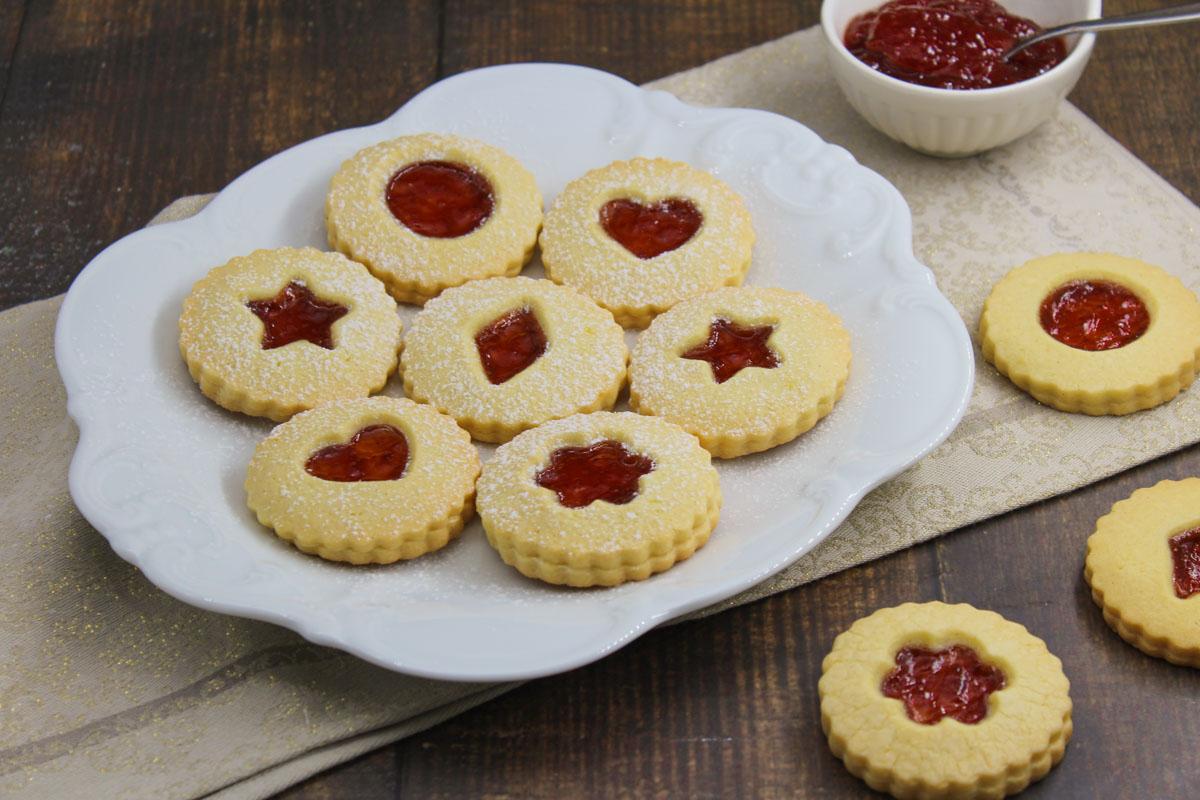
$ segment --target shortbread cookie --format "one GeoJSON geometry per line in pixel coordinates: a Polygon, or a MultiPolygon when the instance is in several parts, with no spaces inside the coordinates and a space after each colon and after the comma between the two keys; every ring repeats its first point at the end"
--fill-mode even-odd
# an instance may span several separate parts
{"type": "Polygon", "coordinates": [[[299,415],[277,427],[257,447],[249,466],[245,486],[248,504],[262,523],[303,551],[331,560],[358,564],[387,563],[413,558],[440,548],[456,537],[472,514],[476,479],[480,470],[478,454],[467,433],[435,409],[406,399],[378,397],[329,403],[299,415]]]}
{"type": "Polygon", "coordinates": [[[364,267],[338,254],[307,248],[259,250],[215,268],[196,284],[184,302],[179,324],[180,349],[191,374],[205,395],[227,409],[281,421],[297,412],[332,400],[363,397],[381,389],[397,365],[401,327],[394,301],[364,267]]]}
{"type": "Polygon", "coordinates": [[[542,198],[533,175],[512,156],[484,142],[447,135],[427,134],[396,138],[364,149],[345,162],[332,180],[326,203],[326,224],[330,245],[367,266],[400,302],[422,304],[446,288],[474,279],[517,274],[532,255],[542,220],[542,198]]]}
{"type": "Polygon", "coordinates": [[[499,448],[485,467],[478,485],[478,511],[489,541],[505,561],[525,575],[551,583],[580,587],[617,585],[632,580],[643,580],[689,557],[706,542],[718,519],[722,495],[709,455],[690,434],[664,420],[627,413],[600,412],[552,421],[523,433],[499,448]]]}
{"type": "Polygon", "coordinates": [[[725,286],[741,284],[749,267],[754,236],[749,215],[740,197],[722,181],[687,164],[660,159],[635,158],[596,169],[567,185],[548,213],[541,241],[543,263],[550,278],[578,289],[612,312],[619,323],[628,327],[645,327],[652,318],[688,296],[725,286]]]}
{"type": "Polygon", "coordinates": [[[1200,347],[1200,302],[1178,279],[1158,267],[1112,254],[1073,253],[1037,258],[1010,272],[995,286],[985,304],[980,324],[983,354],[999,371],[1036,399],[1059,410],[1097,415],[1120,415],[1157,406],[1172,399],[1195,378],[1200,347]]]}
{"type": "Polygon", "coordinates": [[[705,448],[718,457],[729,458],[764,450],[791,440],[813,427],[819,419],[828,414],[843,393],[851,361],[850,337],[837,316],[822,303],[785,288],[747,287],[722,289],[687,299],[655,319],[634,347],[630,371],[630,405],[637,411],[667,418],[697,436],[705,448]]]}
{"type": "Polygon", "coordinates": [[[846,768],[873,788],[900,798],[999,798],[1015,793],[1045,776],[1062,758],[1072,730],[1069,684],[1058,658],[1022,626],[993,613],[968,606],[930,602],[883,609],[857,621],[837,638],[825,659],[819,684],[822,724],[834,754],[845,762],[846,768]]]}
{"type": "Polygon", "coordinates": [[[1200,477],[1176,481],[1165,480],[1152,487],[1137,490],[1128,498],[1116,503],[1108,514],[1100,518],[1086,548],[1085,576],[1108,624],[1124,639],[1145,653],[1179,664],[1200,668],[1200,477]]]}
{"type": "Polygon", "coordinates": [[[575,290],[544,280],[515,277],[475,281],[446,291],[418,313],[407,336],[401,369],[407,395],[428,403],[451,415],[479,441],[502,442],[547,420],[612,407],[625,380],[628,355],[622,331],[609,313],[575,290]]]}

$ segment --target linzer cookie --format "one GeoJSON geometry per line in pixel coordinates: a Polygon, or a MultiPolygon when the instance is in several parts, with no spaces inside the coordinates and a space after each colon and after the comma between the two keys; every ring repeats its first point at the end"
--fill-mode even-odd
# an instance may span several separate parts
{"type": "Polygon", "coordinates": [[[367,266],[399,301],[422,304],[442,290],[473,279],[517,274],[532,255],[542,220],[542,199],[533,175],[512,156],[484,142],[447,135],[427,134],[396,138],[364,149],[345,162],[332,180],[326,201],[325,216],[330,245],[367,266]]]}
{"type": "Polygon", "coordinates": [[[622,330],[610,313],[572,289],[544,280],[515,277],[476,281],[445,291],[418,313],[407,336],[401,367],[406,393],[418,401],[428,402],[458,420],[476,439],[500,443],[547,420],[612,407],[625,380],[628,355],[622,330]]]}
{"type": "Polygon", "coordinates": [[[1099,519],[1087,545],[1085,576],[1108,624],[1124,639],[1145,653],[1179,664],[1200,668],[1200,477],[1176,481],[1163,481],[1152,487],[1136,490],[1130,497],[1115,504],[1109,513],[1099,519]]]}
{"type": "Polygon", "coordinates": [[[541,239],[542,259],[549,277],[581,291],[612,312],[618,323],[628,327],[646,327],[652,318],[686,297],[724,286],[741,284],[749,267],[754,236],[749,215],[740,197],[722,181],[687,164],[660,159],[635,158],[596,169],[568,184],[547,214],[541,239]]]}
{"type": "Polygon", "coordinates": [[[883,609],[857,621],[837,638],[825,659],[819,686],[822,724],[833,753],[872,788],[900,798],[999,798],[1015,793],[1045,776],[1062,758],[1073,728],[1068,683],[1058,658],[1022,626],[993,613],[968,606],[930,602],[883,609]]]}
{"type": "Polygon", "coordinates": [[[837,316],[823,304],[797,292],[777,288],[743,287],[722,289],[687,299],[655,319],[635,344],[631,365],[630,405],[637,411],[667,418],[697,436],[704,447],[718,457],[729,458],[764,450],[794,439],[830,412],[843,393],[851,362],[850,337],[837,316]]]}
{"type": "Polygon", "coordinates": [[[980,323],[983,356],[1003,374],[1036,399],[1059,410],[1097,415],[1120,415],[1157,406],[1173,398],[1194,380],[1200,348],[1200,302],[1178,279],[1158,267],[1116,255],[1073,252],[1035,259],[1011,271],[995,286],[985,304],[980,323]]]}
{"type": "Polygon", "coordinates": [[[628,413],[599,412],[547,422],[502,445],[485,467],[478,484],[478,509],[488,540],[506,562],[525,575],[551,583],[580,587],[607,586],[645,579],[691,556],[707,539],[718,521],[721,499],[717,473],[708,454],[691,435],[665,420],[628,413]]]}
{"type": "Polygon", "coordinates": [[[364,267],[340,255],[309,248],[282,248],[273,250],[259,250],[214,269],[198,282],[185,300],[179,323],[180,349],[191,374],[205,395],[227,409],[281,421],[297,412],[332,400],[363,397],[381,389],[397,365],[401,327],[394,301],[364,267]]]}
{"type": "Polygon", "coordinates": [[[480,470],[479,457],[466,432],[434,409],[402,398],[376,397],[325,404],[277,427],[257,446],[244,481],[248,504],[262,524],[303,551],[326,559],[357,564],[386,563],[413,558],[440,548],[456,537],[472,514],[475,482],[480,470]]]}

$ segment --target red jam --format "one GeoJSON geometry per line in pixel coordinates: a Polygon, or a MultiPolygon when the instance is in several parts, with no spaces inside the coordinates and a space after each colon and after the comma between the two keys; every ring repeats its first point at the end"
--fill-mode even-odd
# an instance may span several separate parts
{"type": "Polygon", "coordinates": [[[591,445],[559,448],[552,453],[548,465],[534,476],[538,485],[556,491],[560,504],[569,508],[584,508],[598,499],[615,504],[627,504],[638,495],[640,477],[653,471],[655,465],[651,459],[628,449],[622,444],[613,440],[604,440],[591,445]]]}
{"type": "Polygon", "coordinates": [[[1172,537],[1169,541],[1173,564],[1173,580],[1175,593],[1180,599],[1185,599],[1196,593],[1200,593],[1200,526],[1172,537]]]}
{"type": "Polygon", "coordinates": [[[873,69],[909,83],[945,89],[984,89],[1013,84],[1042,74],[1061,62],[1066,56],[1066,43],[1061,37],[1030,46],[1005,62],[1003,54],[1019,40],[1043,30],[1031,20],[1010,14],[994,0],[892,0],[876,9],[853,18],[846,29],[844,43],[853,55],[873,69]]]}
{"type": "Polygon", "coordinates": [[[1060,342],[1077,349],[1092,351],[1110,350],[1126,346],[1143,335],[1150,324],[1149,312],[1144,304],[1133,292],[1116,283],[1105,281],[1074,281],[1060,287],[1045,298],[1040,307],[1040,322],[1046,332],[1060,342]]]}
{"type": "Polygon", "coordinates": [[[305,463],[305,469],[310,475],[328,481],[349,482],[395,480],[403,476],[409,460],[409,450],[406,438],[400,430],[389,424],[378,424],[361,428],[347,443],[328,446],[313,453],[305,463]]]}
{"type": "Polygon", "coordinates": [[[608,235],[640,259],[650,259],[680,247],[693,237],[703,222],[703,216],[697,207],[689,200],[675,197],[647,204],[628,199],[613,199],[600,208],[599,222],[608,235]]]}
{"type": "Polygon", "coordinates": [[[283,288],[275,298],[249,301],[245,304],[263,321],[264,331],[261,346],[263,350],[275,349],[300,340],[306,340],[326,349],[333,349],[332,324],[349,312],[345,306],[320,300],[302,283],[294,281],[283,288]]]}
{"type": "Polygon", "coordinates": [[[883,679],[881,690],[886,697],[903,700],[908,718],[922,724],[934,724],[946,716],[967,724],[977,723],[987,715],[989,694],[1005,688],[1005,674],[999,669],[983,662],[972,648],[959,644],[937,651],[918,647],[904,647],[895,656],[896,667],[883,679]]]}
{"type": "Polygon", "coordinates": [[[725,318],[715,318],[710,325],[710,333],[707,340],[681,354],[682,358],[706,361],[710,363],[715,381],[720,384],[725,382],[747,367],[774,368],[780,364],[778,356],[766,343],[774,330],[774,326],[743,327],[725,318]]]}
{"type": "Polygon", "coordinates": [[[491,384],[502,384],[529,367],[546,352],[548,344],[544,333],[533,311],[528,306],[506,313],[476,333],[475,341],[483,369],[491,384]]]}
{"type": "Polygon", "coordinates": [[[389,181],[386,191],[386,202],[391,213],[410,230],[422,236],[440,238],[455,238],[474,231],[488,219],[494,209],[494,195],[489,181],[477,171],[465,165],[446,161],[428,161],[409,164],[398,171],[389,181]]]}

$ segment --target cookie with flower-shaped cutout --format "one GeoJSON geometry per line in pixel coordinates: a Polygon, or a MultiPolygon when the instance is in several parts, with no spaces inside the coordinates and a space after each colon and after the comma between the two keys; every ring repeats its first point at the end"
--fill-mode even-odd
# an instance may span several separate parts
{"type": "Polygon", "coordinates": [[[485,467],[478,484],[478,510],[489,541],[505,562],[527,576],[551,583],[580,587],[609,586],[647,578],[690,556],[707,541],[718,520],[721,503],[720,485],[709,455],[694,437],[666,420],[629,413],[596,412],[555,420],[525,432],[499,448],[485,467]]]}
{"type": "Polygon", "coordinates": [[[622,331],[609,313],[575,290],[546,280],[512,277],[475,281],[445,291],[418,313],[406,338],[401,367],[406,393],[418,401],[430,403],[453,417],[478,440],[503,443],[520,432],[548,420],[612,407],[625,380],[628,355],[622,331]]]}
{"type": "Polygon", "coordinates": [[[423,134],[396,138],[362,149],[342,165],[332,180],[326,200],[325,215],[329,245],[366,265],[400,302],[422,304],[445,289],[473,279],[517,274],[532,255],[542,220],[542,198],[533,175],[517,159],[490,144],[453,135],[423,134]]]}
{"type": "Polygon", "coordinates": [[[227,409],[281,421],[295,413],[332,400],[363,397],[381,389],[397,365],[401,327],[394,302],[363,266],[340,255],[306,247],[253,251],[212,270],[194,286],[184,302],[179,324],[181,353],[203,394],[227,409]]]}
{"type": "Polygon", "coordinates": [[[278,426],[258,445],[248,468],[245,486],[248,504],[261,523],[301,550],[328,559],[356,564],[385,563],[414,558],[442,547],[458,535],[473,512],[476,479],[481,469],[478,454],[468,435],[453,420],[430,407],[400,398],[375,397],[328,403],[298,415],[278,426]]]}
{"type": "Polygon", "coordinates": [[[1200,668],[1200,477],[1177,481],[1165,480],[1152,487],[1136,490],[1130,497],[1114,504],[1110,512],[1097,521],[1095,532],[1088,539],[1084,574],[1107,623],[1124,639],[1145,653],[1182,665],[1200,668]]]}
{"type": "Polygon", "coordinates": [[[851,362],[850,337],[837,316],[825,305],[798,292],[777,288],[747,286],[722,289],[687,299],[655,319],[634,346],[630,370],[630,404],[637,411],[667,418],[697,436],[705,448],[718,457],[730,458],[767,449],[797,438],[830,412],[844,390],[851,362]]]}
{"type": "Polygon", "coordinates": [[[652,318],[688,296],[725,286],[741,284],[749,267],[754,237],[750,217],[741,198],[724,182],[685,163],[659,159],[636,158],[595,169],[568,184],[547,213],[541,238],[542,258],[549,278],[576,288],[612,312],[620,325],[644,328],[652,318]]]}
{"type": "Polygon", "coordinates": [[[837,638],[825,659],[819,684],[822,724],[833,752],[851,772],[873,788],[900,798],[999,798],[1015,793],[1045,776],[1062,758],[1072,730],[1069,684],[1058,658],[1022,626],[993,613],[968,606],[929,602],[882,609],[857,621],[837,638]]]}
{"type": "Polygon", "coordinates": [[[1010,272],[996,284],[985,304],[980,323],[983,356],[1005,376],[1036,399],[1059,410],[1097,415],[1122,415],[1167,403],[1194,380],[1200,355],[1200,301],[1177,278],[1158,267],[1128,257],[1094,253],[1066,253],[1034,259],[1010,272]]]}

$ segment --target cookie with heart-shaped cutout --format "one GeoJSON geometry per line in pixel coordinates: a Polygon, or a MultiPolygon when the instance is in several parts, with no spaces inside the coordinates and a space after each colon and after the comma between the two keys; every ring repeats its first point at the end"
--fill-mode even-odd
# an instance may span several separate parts
{"type": "Polygon", "coordinates": [[[595,169],[568,184],[547,213],[540,241],[543,262],[550,279],[576,288],[610,311],[622,326],[640,328],[684,298],[725,286],[741,285],[749,266],[754,239],[750,217],[740,196],[720,180],[685,163],[661,159],[634,158],[595,169]]]}
{"type": "Polygon", "coordinates": [[[428,406],[405,399],[382,396],[324,404],[277,427],[258,445],[248,468],[245,484],[248,505],[262,523],[301,550],[328,559],[356,564],[385,563],[414,558],[442,547],[459,534],[474,510],[475,483],[481,463],[468,434],[451,419],[428,406]]]}

